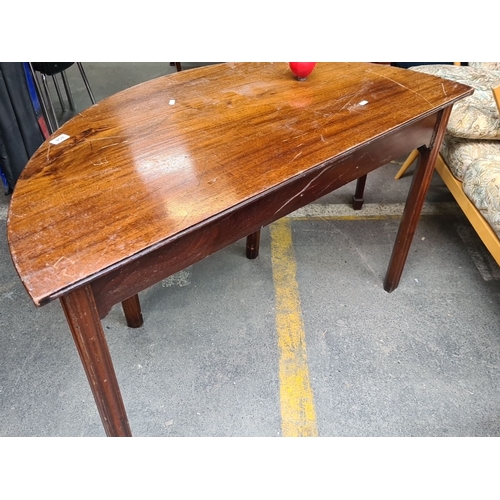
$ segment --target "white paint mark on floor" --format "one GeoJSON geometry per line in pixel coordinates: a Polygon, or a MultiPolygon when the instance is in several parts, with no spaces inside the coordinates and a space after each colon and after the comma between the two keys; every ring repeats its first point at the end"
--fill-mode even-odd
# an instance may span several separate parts
{"type": "MultiPolygon", "coordinates": [[[[361,210],[354,210],[350,204],[329,204],[325,205],[317,204],[311,204],[306,206],[291,213],[288,217],[299,218],[329,217],[350,218],[361,218],[395,216],[401,216],[403,212],[405,203],[381,204],[373,204],[365,203],[361,210]]],[[[439,203],[424,203],[421,214],[424,215],[456,215],[462,213],[456,202],[441,202],[439,203]]]]}
{"type": "Polygon", "coordinates": [[[191,265],[185,269],[161,281],[161,287],[176,287],[174,286],[182,287],[190,285],[191,283],[190,279],[191,275],[191,265]]]}

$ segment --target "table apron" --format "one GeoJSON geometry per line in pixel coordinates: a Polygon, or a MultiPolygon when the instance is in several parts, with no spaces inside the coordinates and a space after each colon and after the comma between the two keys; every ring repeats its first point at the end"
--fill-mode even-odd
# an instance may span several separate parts
{"type": "Polygon", "coordinates": [[[288,181],[195,226],[178,235],[173,239],[133,257],[129,262],[120,263],[100,276],[90,280],[100,318],[104,318],[113,306],[233,243],[346,184],[361,177],[420,146],[431,146],[436,128],[439,124],[439,111],[421,120],[409,124],[361,146],[339,157],[331,159],[288,181]]]}

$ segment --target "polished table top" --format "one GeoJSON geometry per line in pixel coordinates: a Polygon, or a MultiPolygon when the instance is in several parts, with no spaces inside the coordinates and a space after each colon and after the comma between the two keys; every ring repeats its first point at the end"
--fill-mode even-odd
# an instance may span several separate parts
{"type": "Polygon", "coordinates": [[[338,158],[406,123],[418,120],[470,93],[469,87],[421,73],[369,63],[320,63],[305,82],[295,81],[286,63],[226,63],[177,73],[135,86],[101,101],[64,124],[50,139],[69,137],[58,143],[45,142],[34,155],[23,172],[13,193],[8,218],[8,237],[14,264],[29,294],[37,305],[41,305],[145,253],[174,240],[186,231],[236,206],[240,206],[334,157],[338,158]]]}

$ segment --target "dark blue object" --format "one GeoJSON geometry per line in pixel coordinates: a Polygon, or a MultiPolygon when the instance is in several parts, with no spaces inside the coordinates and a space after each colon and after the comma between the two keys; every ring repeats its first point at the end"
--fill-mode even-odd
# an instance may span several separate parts
{"type": "MultiPolygon", "coordinates": [[[[391,65],[398,67],[407,69],[414,66],[429,65],[441,64],[442,65],[452,65],[455,63],[453,62],[395,62],[391,65]]],[[[460,63],[463,64],[465,63],[460,63]]]]}
{"type": "Polygon", "coordinates": [[[44,138],[37,120],[27,83],[23,62],[0,62],[0,162],[3,175],[7,180],[9,188],[13,190],[19,176],[29,159],[42,143],[44,138]]]}
{"type": "Polygon", "coordinates": [[[11,193],[11,189],[9,185],[6,177],[0,165],[0,175],[2,182],[4,186],[4,191],[6,195],[9,195],[11,193]]]}

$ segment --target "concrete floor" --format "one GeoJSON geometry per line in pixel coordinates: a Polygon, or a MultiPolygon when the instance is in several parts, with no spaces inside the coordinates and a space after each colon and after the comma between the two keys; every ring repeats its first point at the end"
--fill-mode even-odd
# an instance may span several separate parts
{"type": "MultiPolygon", "coordinates": [[[[318,436],[500,436],[500,271],[436,174],[433,181],[399,288],[390,295],[383,290],[382,284],[412,173],[397,181],[393,178],[400,165],[395,161],[369,176],[365,194],[366,205],[361,212],[352,212],[349,203],[354,187],[350,184],[289,217],[298,285],[298,312],[303,322],[304,342],[318,436]]],[[[243,240],[144,291],[141,295],[145,324],[139,329],[127,329],[120,307],[116,306],[103,321],[133,433],[137,436],[282,436],[283,424],[280,408],[280,358],[271,230],[263,229],[260,257],[252,261],[245,259],[243,240]]],[[[104,431],[59,302],[36,309],[15,273],[5,238],[0,243],[0,436],[104,436],[104,431]]],[[[97,101],[134,84],[175,71],[168,63],[84,63],[97,101]]],[[[78,112],[91,104],[75,66],[68,71],[78,112]]],[[[5,226],[9,197],[0,197],[0,225],[5,226]]],[[[183,63],[184,70],[198,65],[183,63]]]]}

